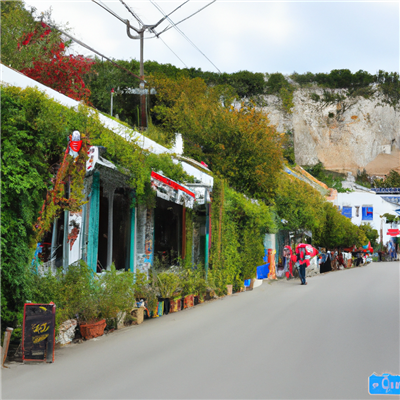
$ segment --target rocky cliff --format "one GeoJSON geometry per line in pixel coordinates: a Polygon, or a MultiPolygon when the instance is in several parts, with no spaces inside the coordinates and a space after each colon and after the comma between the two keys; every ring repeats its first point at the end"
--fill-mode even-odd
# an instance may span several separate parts
{"type": "Polygon", "coordinates": [[[324,102],[324,90],[319,88],[300,88],[294,91],[293,100],[294,105],[288,113],[282,106],[281,100],[276,96],[265,96],[266,106],[262,108],[267,113],[272,124],[277,126],[278,131],[283,132],[290,130],[294,133],[294,141],[296,162],[301,165],[314,165],[320,161],[324,164],[326,169],[341,172],[350,171],[354,173],[365,168],[381,154],[391,154],[383,171],[400,168],[399,148],[400,144],[400,112],[383,103],[381,95],[377,93],[368,99],[361,97],[352,98],[346,95],[346,91],[338,89],[329,91],[332,96],[336,96],[336,101],[324,102]]]}

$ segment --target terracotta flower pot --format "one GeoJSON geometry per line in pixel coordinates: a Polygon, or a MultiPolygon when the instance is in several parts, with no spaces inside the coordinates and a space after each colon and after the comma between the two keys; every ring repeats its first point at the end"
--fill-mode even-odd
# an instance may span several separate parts
{"type": "Polygon", "coordinates": [[[87,340],[101,336],[104,334],[104,330],[106,326],[106,320],[104,319],[93,323],[84,323],[79,325],[80,330],[82,337],[86,339],[87,340]]]}

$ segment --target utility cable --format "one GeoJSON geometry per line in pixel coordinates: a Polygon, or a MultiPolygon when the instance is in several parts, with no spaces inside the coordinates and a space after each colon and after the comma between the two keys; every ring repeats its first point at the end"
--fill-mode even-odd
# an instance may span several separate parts
{"type": "Polygon", "coordinates": [[[132,9],[122,0],[120,0],[120,1],[125,7],[132,16],[137,20],[139,24],[143,26],[144,24],[143,22],[136,13],[134,13],[132,9]]]}
{"type": "MultiPolygon", "coordinates": [[[[137,14],[122,0],[119,1],[125,6],[125,7],[142,26],[146,26],[145,25],[141,20],[137,14]]],[[[165,18],[163,18],[163,20],[173,14],[176,11],[190,1],[191,0],[187,0],[173,10],[172,12],[167,15],[164,15],[165,18]]],[[[215,1],[217,0],[213,0],[215,1]]]]}
{"type": "MultiPolygon", "coordinates": [[[[167,48],[177,57],[186,68],[188,68],[188,67],[184,61],[174,52],[170,46],[168,46],[166,42],[161,38],[158,35],[154,28],[151,28],[150,31],[154,34],[157,39],[160,39],[167,48]]],[[[132,16],[137,20],[139,24],[144,25],[143,21],[140,18],[123,0],[119,0],[125,7],[132,16]]],[[[182,4],[177,8],[174,11],[181,7],[185,4],[191,0],[188,0],[182,4]]]]}
{"type": "Polygon", "coordinates": [[[186,68],[189,68],[183,60],[169,47],[163,39],[158,37],[158,39],[160,39],[169,50],[179,59],[186,68]]]}
{"type": "MultiPolygon", "coordinates": [[[[160,7],[152,0],[149,1],[158,9],[160,13],[162,13],[165,17],[173,26],[185,39],[203,55],[218,71],[221,75],[221,72],[217,66],[197,47],[187,36],[181,29],[177,27],[175,23],[168,17],[160,7]]],[[[211,2],[209,5],[212,4],[211,2]]]]}
{"type": "Polygon", "coordinates": [[[209,3],[189,16],[178,22],[173,24],[173,26],[169,26],[166,28],[161,32],[157,35],[160,35],[165,32],[172,28],[173,27],[181,23],[190,18],[201,11],[215,2],[217,1],[215,0],[214,0],[209,3]]]}

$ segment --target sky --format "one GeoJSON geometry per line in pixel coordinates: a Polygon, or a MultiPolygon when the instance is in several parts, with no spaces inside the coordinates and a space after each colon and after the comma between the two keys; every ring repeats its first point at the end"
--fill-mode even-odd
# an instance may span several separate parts
{"type": "MultiPolygon", "coordinates": [[[[204,71],[231,73],[244,70],[266,73],[280,72],[284,74],[312,72],[328,72],[334,69],[349,69],[353,72],[360,70],[376,73],[380,69],[391,72],[399,72],[400,5],[398,1],[388,2],[378,1],[374,2],[292,1],[288,2],[250,1],[230,1],[218,0],[174,28],[172,24],[181,21],[206,5],[211,1],[191,0],[169,16],[173,22],[166,20],[155,29],[159,32],[168,27],[172,27],[156,38],[146,31],[144,46],[144,61],[150,60],[183,68],[199,68],[204,71]]],[[[125,24],[92,1],[26,0],[25,4],[36,8],[38,13],[52,8],[52,18],[60,26],[69,27],[72,35],[108,57],[116,59],[140,59],[140,45],[138,40],[128,38],[125,24]]],[[[140,18],[146,24],[156,24],[163,16],[156,5],[165,13],[170,13],[185,1],[123,0],[140,18]]],[[[123,19],[130,19],[131,25],[138,28],[139,24],[119,0],[107,1],[102,2],[123,19]]],[[[76,45],[72,50],[77,54],[91,55],[91,53],[76,45]]]]}

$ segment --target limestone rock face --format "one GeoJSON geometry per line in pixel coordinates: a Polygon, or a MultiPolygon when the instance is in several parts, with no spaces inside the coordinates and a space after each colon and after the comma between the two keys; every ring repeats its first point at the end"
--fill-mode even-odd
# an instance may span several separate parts
{"type": "MultiPolygon", "coordinates": [[[[323,97],[323,89],[317,88],[299,88],[294,93],[292,113],[287,113],[282,107],[281,100],[275,96],[264,96],[268,105],[262,109],[268,114],[271,124],[276,126],[279,132],[292,131],[294,135],[294,141],[296,162],[301,165],[314,165],[320,161],[324,164],[326,169],[342,172],[350,171],[354,174],[363,169],[380,154],[396,154],[400,146],[400,113],[389,106],[383,104],[381,96],[376,94],[368,100],[362,97],[350,98],[331,104],[325,104],[322,100],[314,101],[311,97],[312,93],[323,97]]],[[[339,89],[329,91],[334,94],[345,94],[344,90],[339,89]]],[[[390,165],[387,172],[397,167],[390,165]]],[[[398,157],[393,157],[395,164],[398,157]]]]}

